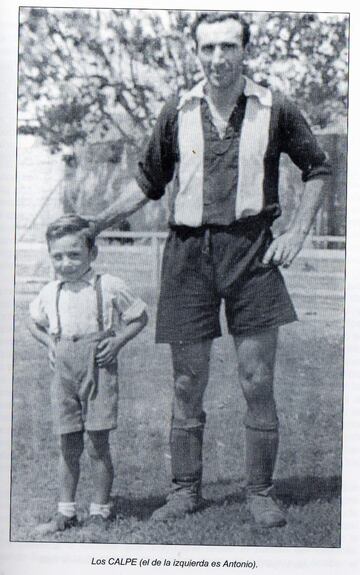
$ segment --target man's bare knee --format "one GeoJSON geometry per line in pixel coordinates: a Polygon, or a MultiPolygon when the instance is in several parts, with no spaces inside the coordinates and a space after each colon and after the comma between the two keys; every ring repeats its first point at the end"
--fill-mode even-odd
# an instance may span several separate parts
{"type": "Polygon", "coordinates": [[[182,375],[175,379],[174,384],[174,392],[177,399],[186,403],[190,403],[193,399],[194,389],[195,385],[194,384],[193,378],[187,375],[182,375]]]}
{"type": "Polygon", "coordinates": [[[247,337],[235,337],[235,343],[237,354],[239,379],[246,398],[249,401],[259,399],[271,398],[273,393],[273,383],[278,331],[277,329],[269,329],[247,337]]]}
{"type": "Polygon", "coordinates": [[[208,383],[211,340],[204,340],[206,341],[186,344],[175,344],[171,346],[172,354],[174,377],[174,391],[173,414],[175,418],[184,420],[198,417],[202,412],[202,401],[204,392],[208,383]]]}
{"type": "Polygon", "coordinates": [[[200,342],[183,344],[175,344],[171,345],[174,374],[174,379],[184,376],[191,378],[192,382],[198,382],[206,385],[208,379],[211,344],[211,340],[205,340],[200,342]]]}
{"type": "Polygon", "coordinates": [[[252,364],[247,366],[239,365],[239,380],[245,396],[248,401],[262,400],[265,401],[272,398],[273,392],[273,366],[262,363],[256,364],[258,365],[252,364]]]}

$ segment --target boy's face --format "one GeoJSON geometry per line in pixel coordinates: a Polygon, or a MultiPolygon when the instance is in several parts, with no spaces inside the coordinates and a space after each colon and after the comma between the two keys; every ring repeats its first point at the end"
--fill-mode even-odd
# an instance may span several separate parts
{"type": "Polygon", "coordinates": [[[67,281],[75,281],[81,278],[88,270],[95,259],[97,254],[96,247],[89,249],[86,242],[85,238],[80,234],[69,234],[57,239],[51,240],[49,244],[49,253],[52,264],[59,279],[67,281]]]}

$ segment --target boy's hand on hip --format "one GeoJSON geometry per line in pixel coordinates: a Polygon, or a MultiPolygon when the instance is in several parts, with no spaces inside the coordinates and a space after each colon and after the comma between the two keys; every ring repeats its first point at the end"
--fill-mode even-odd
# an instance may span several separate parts
{"type": "Polygon", "coordinates": [[[96,362],[99,367],[103,367],[110,364],[115,362],[120,348],[119,343],[115,337],[107,337],[98,343],[97,347],[96,358],[96,362]]]}

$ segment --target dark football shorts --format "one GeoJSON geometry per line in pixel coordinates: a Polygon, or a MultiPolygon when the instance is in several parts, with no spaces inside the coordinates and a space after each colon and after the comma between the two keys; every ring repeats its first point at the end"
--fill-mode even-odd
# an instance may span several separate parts
{"type": "Polygon", "coordinates": [[[262,330],[278,326],[295,321],[297,317],[282,276],[278,268],[273,264],[264,265],[261,260],[272,240],[271,230],[267,224],[253,217],[247,222],[237,222],[230,226],[217,226],[194,228],[178,226],[171,229],[164,250],[156,332],[156,342],[161,343],[183,343],[215,338],[221,336],[219,316],[221,301],[225,301],[225,310],[229,333],[235,336],[250,335],[262,330]]]}

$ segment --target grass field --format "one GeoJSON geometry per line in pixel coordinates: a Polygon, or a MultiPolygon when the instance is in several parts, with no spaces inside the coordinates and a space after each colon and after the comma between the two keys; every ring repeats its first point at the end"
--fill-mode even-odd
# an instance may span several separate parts
{"type": "MultiPolygon", "coordinates": [[[[106,531],[93,527],[74,528],[63,534],[49,537],[51,541],[119,543],[267,546],[339,547],[340,537],[343,325],[342,300],[297,296],[295,300],[301,321],[281,329],[276,378],[276,394],[281,425],[281,440],[275,480],[277,495],[288,509],[288,525],[281,529],[265,530],[252,525],[244,502],[243,431],[242,420],[245,408],[237,382],[234,351],[231,338],[226,334],[214,344],[211,363],[211,379],[206,393],[205,406],[208,418],[204,444],[204,496],[209,503],[202,512],[170,524],[155,524],[149,520],[152,511],[164,501],[170,482],[170,463],[168,442],[172,380],[168,346],[154,346],[155,299],[151,291],[139,293],[149,302],[150,322],[146,330],[123,350],[120,357],[120,384],[119,425],[111,438],[113,458],[116,472],[113,493],[116,510],[125,517],[118,520],[106,531]]],[[[11,540],[16,541],[34,541],[34,525],[49,517],[55,508],[57,499],[57,442],[52,433],[49,400],[49,371],[45,352],[31,339],[24,326],[29,296],[23,293],[17,300],[16,310],[13,406],[11,540]]],[[[91,480],[89,463],[84,453],[78,494],[79,514],[85,518],[91,497],[91,480]]]]}

